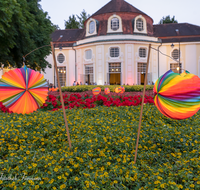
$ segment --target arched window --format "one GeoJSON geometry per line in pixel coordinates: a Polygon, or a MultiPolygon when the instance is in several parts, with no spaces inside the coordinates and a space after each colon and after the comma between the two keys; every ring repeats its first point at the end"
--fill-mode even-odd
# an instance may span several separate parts
{"type": "Polygon", "coordinates": [[[90,34],[94,33],[95,29],[95,22],[93,21],[91,21],[89,25],[89,32],[90,34]]]}
{"type": "Polygon", "coordinates": [[[140,18],[136,20],[136,27],[138,31],[143,31],[144,29],[143,22],[144,21],[140,18]]]}
{"type": "Polygon", "coordinates": [[[178,49],[174,49],[172,52],[171,57],[172,55],[173,59],[177,60],[178,58],[179,60],[179,50],[178,49]]]}
{"type": "Polygon", "coordinates": [[[110,57],[119,57],[119,48],[115,47],[114,48],[110,48],[110,57]]]}
{"type": "Polygon", "coordinates": [[[91,59],[92,57],[92,50],[86,50],[85,53],[85,59],[91,59]]]}
{"type": "Polygon", "coordinates": [[[119,29],[119,19],[115,17],[111,20],[111,29],[115,31],[119,29]]]}
{"type": "Polygon", "coordinates": [[[144,58],[146,57],[146,48],[140,48],[139,51],[139,57],[144,58]]]}
{"type": "Polygon", "coordinates": [[[63,54],[61,52],[57,57],[57,59],[59,63],[63,63],[65,60],[65,58],[63,54]]]}

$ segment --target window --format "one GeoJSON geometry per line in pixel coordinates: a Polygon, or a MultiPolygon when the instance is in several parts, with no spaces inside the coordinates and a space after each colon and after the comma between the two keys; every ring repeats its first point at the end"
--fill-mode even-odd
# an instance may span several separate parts
{"type": "Polygon", "coordinates": [[[140,48],[139,51],[139,57],[144,58],[146,57],[146,48],[140,48]]]}
{"type": "Polygon", "coordinates": [[[138,63],[138,72],[141,73],[146,73],[146,63],[138,63]]]}
{"type": "Polygon", "coordinates": [[[119,57],[119,48],[110,48],[110,57],[119,57]]]}
{"type": "Polygon", "coordinates": [[[136,23],[136,27],[138,31],[142,31],[144,29],[143,26],[143,21],[140,17],[139,19],[137,19],[136,23]]]}
{"type": "Polygon", "coordinates": [[[115,19],[114,17],[111,21],[111,29],[115,31],[119,29],[119,19],[115,17],[115,19]]]}
{"type": "Polygon", "coordinates": [[[59,63],[63,63],[65,60],[65,58],[63,54],[61,52],[57,57],[57,59],[59,63]]]}
{"type": "Polygon", "coordinates": [[[109,63],[109,73],[113,73],[111,72],[117,73],[121,73],[121,63],[109,63]]]}
{"type": "Polygon", "coordinates": [[[93,21],[91,21],[89,25],[89,32],[90,34],[94,33],[95,29],[95,22],[93,21]]]}
{"type": "Polygon", "coordinates": [[[173,59],[177,60],[178,58],[179,60],[179,50],[178,49],[174,49],[172,52],[172,55],[173,59]]]}
{"type": "Polygon", "coordinates": [[[85,53],[85,59],[91,59],[92,57],[92,50],[86,50],[85,53]]]}
{"type": "Polygon", "coordinates": [[[84,79],[85,83],[87,82],[90,86],[91,83],[92,85],[94,81],[93,80],[93,66],[91,65],[86,65],[85,68],[85,81],[84,79]]]}
{"type": "MultiPolygon", "coordinates": [[[[61,87],[62,86],[66,86],[66,67],[58,67],[58,74],[60,82],[61,87]]],[[[58,87],[58,83],[56,80],[57,85],[58,87]]]]}
{"type": "MultiPolygon", "coordinates": [[[[175,73],[179,73],[179,70],[178,71],[177,69],[179,66],[179,63],[171,63],[170,65],[170,69],[175,73]]],[[[180,62],[180,67],[179,69],[180,69],[181,71],[182,67],[182,64],[180,62]]]]}

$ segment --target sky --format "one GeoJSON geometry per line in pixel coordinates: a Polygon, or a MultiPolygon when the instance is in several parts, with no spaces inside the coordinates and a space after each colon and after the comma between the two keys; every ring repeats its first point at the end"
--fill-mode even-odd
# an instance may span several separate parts
{"type": "MultiPolygon", "coordinates": [[[[175,19],[180,23],[188,23],[200,26],[200,13],[199,9],[200,5],[200,0],[125,0],[127,2],[148,15],[154,20],[154,24],[158,24],[160,20],[164,16],[170,15],[171,17],[175,16],[175,19]]],[[[84,8],[86,12],[91,15],[101,8],[111,0],[41,0],[40,4],[44,12],[48,12],[48,16],[50,16],[52,24],[59,25],[60,29],[65,29],[65,20],[67,21],[72,14],[76,15],[80,15],[84,8]]]]}

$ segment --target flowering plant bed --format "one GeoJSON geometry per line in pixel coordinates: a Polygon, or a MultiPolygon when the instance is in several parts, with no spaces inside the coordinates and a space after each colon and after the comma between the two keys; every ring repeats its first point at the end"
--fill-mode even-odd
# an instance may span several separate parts
{"type": "Polygon", "coordinates": [[[40,111],[25,115],[0,113],[0,168],[1,172],[0,181],[0,185],[1,189],[50,189],[54,190],[59,189],[135,189],[139,190],[150,189],[193,189],[197,190],[200,189],[200,152],[199,148],[200,142],[200,128],[199,124],[200,114],[199,112],[189,119],[178,121],[172,120],[163,116],[154,105],[146,104],[144,107],[144,111],[138,153],[137,163],[134,165],[134,156],[140,110],[140,106],[105,107],[101,106],[90,109],[67,109],[66,112],[72,144],[71,152],[68,147],[67,136],[65,129],[62,111],[48,112],[40,111]]]}
{"type": "MultiPolygon", "coordinates": [[[[96,96],[92,95],[91,91],[87,92],[77,93],[72,93],[69,95],[68,93],[64,93],[63,97],[65,106],[65,109],[80,108],[93,108],[97,106],[108,106],[106,107],[114,106],[118,106],[116,107],[123,106],[135,106],[140,105],[142,100],[142,96],[140,95],[131,96],[130,93],[122,94],[112,93],[108,95],[105,95],[104,92],[96,96]]],[[[60,97],[58,96],[58,92],[51,92],[48,97],[48,99],[45,104],[40,108],[42,109],[55,111],[61,108],[62,108],[61,103],[60,97]]],[[[147,103],[154,104],[153,98],[154,97],[145,95],[144,103],[147,103]]]]}

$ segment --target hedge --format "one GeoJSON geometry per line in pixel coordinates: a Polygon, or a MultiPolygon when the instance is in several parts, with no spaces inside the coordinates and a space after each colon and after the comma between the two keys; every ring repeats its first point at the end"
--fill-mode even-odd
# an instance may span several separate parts
{"type": "MultiPolygon", "coordinates": [[[[78,85],[80,86],[75,86],[63,87],[61,88],[63,92],[67,91],[68,92],[79,92],[90,91],[96,87],[100,87],[103,92],[105,88],[109,88],[113,93],[116,87],[119,87],[119,85],[78,85]]],[[[125,87],[125,92],[144,91],[143,90],[144,86],[142,85],[121,85],[125,87]]],[[[146,90],[151,90],[153,89],[154,85],[147,85],[146,88],[146,90]]]]}

